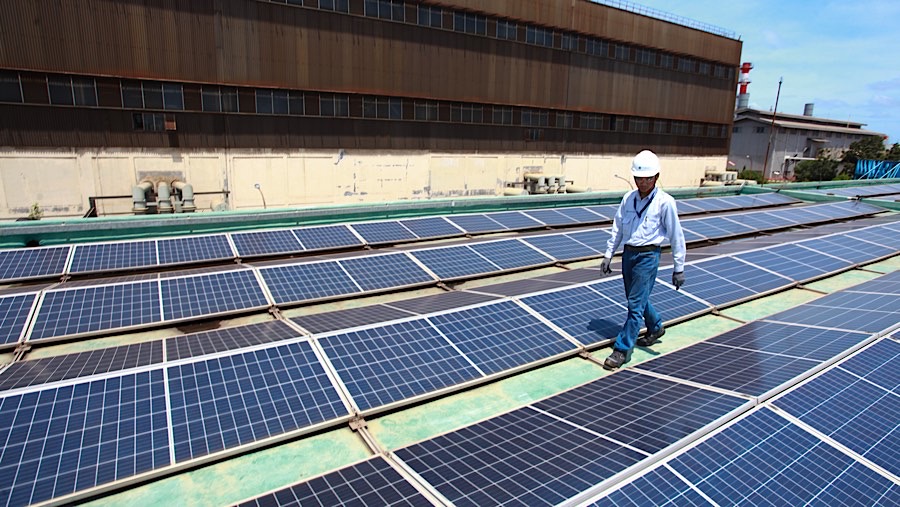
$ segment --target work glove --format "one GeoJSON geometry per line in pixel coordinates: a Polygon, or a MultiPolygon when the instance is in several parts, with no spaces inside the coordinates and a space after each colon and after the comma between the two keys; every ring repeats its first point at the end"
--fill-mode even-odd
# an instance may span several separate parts
{"type": "Polygon", "coordinates": [[[677,291],[685,283],[685,279],[684,272],[673,272],[672,277],[672,283],[677,291]]]}
{"type": "Polygon", "coordinates": [[[600,267],[601,273],[606,274],[611,274],[612,272],[611,267],[610,269],[611,258],[607,258],[605,256],[601,263],[600,267]]]}

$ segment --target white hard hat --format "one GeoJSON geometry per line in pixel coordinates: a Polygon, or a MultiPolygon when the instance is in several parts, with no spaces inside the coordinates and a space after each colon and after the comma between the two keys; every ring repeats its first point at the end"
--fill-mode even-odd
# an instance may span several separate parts
{"type": "Polygon", "coordinates": [[[660,173],[660,163],[658,157],[651,151],[647,150],[643,150],[633,158],[631,171],[633,177],[651,177],[660,173]]]}

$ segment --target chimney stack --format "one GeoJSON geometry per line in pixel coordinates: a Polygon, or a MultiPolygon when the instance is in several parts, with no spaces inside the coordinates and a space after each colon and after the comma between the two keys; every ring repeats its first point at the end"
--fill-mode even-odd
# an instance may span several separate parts
{"type": "Polygon", "coordinates": [[[753,67],[750,62],[743,62],[740,68],[739,91],[737,102],[737,109],[749,107],[749,95],[747,91],[748,84],[750,83],[749,74],[750,71],[753,67]]]}

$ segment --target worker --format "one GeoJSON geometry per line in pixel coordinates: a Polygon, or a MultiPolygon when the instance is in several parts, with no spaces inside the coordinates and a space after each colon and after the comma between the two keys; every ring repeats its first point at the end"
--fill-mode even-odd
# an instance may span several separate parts
{"type": "Polygon", "coordinates": [[[601,265],[601,272],[609,275],[611,258],[620,245],[624,244],[622,259],[622,273],[627,303],[627,317],[622,329],[617,336],[612,354],[604,361],[604,368],[611,370],[617,369],[629,360],[635,344],[646,347],[656,343],[665,332],[661,318],[650,302],[649,298],[654,286],[660,260],[661,245],[666,239],[670,243],[674,259],[672,282],[677,291],[684,283],[685,240],[679,220],[675,200],[656,186],[660,171],[660,159],[651,151],[644,149],[633,158],[631,170],[637,189],[625,194],[616,213],[605,253],[601,265]],[[639,330],[646,326],[646,333],[638,339],[639,330]]]}

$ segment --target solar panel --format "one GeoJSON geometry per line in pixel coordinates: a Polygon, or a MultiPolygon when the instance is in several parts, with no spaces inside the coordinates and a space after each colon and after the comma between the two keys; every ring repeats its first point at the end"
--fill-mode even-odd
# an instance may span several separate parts
{"type": "Polygon", "coordinates": [[[801,282],[846,269],[853,265],[847,261],[812,250],[796,244],[787,244],[738,254],[734,257],[777,273],[796,281],[801,282]]]}
{"type": "Polygon", "coordinates": [[[754,229],[761,231],[780,229],[792,226],[794,223],[770,212],[754,212],[750,213],[746,213],[727,215],[728,220],[736,221],[754,229]]]}
{"type": "Polygon", "coordinates": [[[824,205],[819,206],[824,209],[820,211],[818,206],[816,211],[821,212],[835,218],[847,218],[884,212],[886,209],[856,200],[849,200],[849,201],[829,203],[824,205]]]}
{"type": "Polygon", "coordinates": [[[598,256],[602,253],[579,242],[564,234],[555,234],[551,235],[544,235],[522,238],[523,241],[537,248],[552,257],[558,260],[572,260],[598,256]]]}
{"type": "Polygon", "coordinates": [[[140,367],[162,362],[163,354],[162,340],[98,349],[75,353],[14,362],[0,376],[0,391],[37,385],[140,367]]]}
{"type": "Polygon", "coordinates": [[[292,230],[307,251],[343,248],[361,246],[363,245],[362,241],[345,225],[331,225],[333,226],[307,227],[292,230]]]}
{"type": "Polygon", "coordinates": [[[543,224],[523,213],[518,211],[510,211],[508,212],[499,212],[487,213],[486,216],[511,230],[521,230],[533,228],[543,227],[543,224]]]}
{"type": "Polygon", "coordinates": [[[232,233],[231,238],[240,257],[248,257],[281,254],[295,253],[303,251],[303,247],[291,230],[273,230],[254,232],[232,233]]]}
{"type": "Polygon", "coordinates": [[[288,325],[280,321],[264,322],[194,333],[167,339],[165,342],[168,362],[193,357],[246,348],[265,343],[270,343],[296,337],[300,334],[288,325]]]}
{"type": "Polygon", "coordinates": [[[4,485],[0,490],[0,502],[4,505],[23,505],[42,502],[169,465],[169,446],[162,370],[146,372],[109,378],[0,398],[0,433],[3,437],[3,450],[0,454],[0,472],[4,485]]]}
{"type": "Polygon", "coordinates": [[[670,466],[718,505],[891,505],[900,501],[900,489],[891,481],[766,409],[756,411],[672,460],[670,466]]]}
{"type": "Polygon", "coordinates": [[[708,501],[688,484],[672,472],[670,468],[664,466],[642,473],[640,477],[610,492],[606,493],[604,497],[600,498],[589,504],[590,507],[619,507],[630,506],[637,507],[645,505],[664,506],[691,506],[702,507],[715,505],[708,501]]]}
{"type": "Polygon", "coordinates": [[[770,394],[784,384],[800,377],[816,367],[820,362],[807,359],[779,355],[753,350],[740,349],[706,342],[701,342],[637,365],[635,368],[749,395],[762,397],[770,394]]]}
{"type": "MultiPolygon", "coordinates": [[[[693,298],[678,290],[674,290],[668,286],[660,284],[655,284],[650,297],[650,301],[654,308],[665,322],[670,322],[690,316],[710,312],[713,308],[693,298]]],[[[626,304],[623,286],[622,299],[618,300],[626,304]]]]}
{"type": "Polygon", "coordinates": [[[454,505],[479,507],[487,505],[557,505],[589,488],[606,480],[642,460],[645,455],[566,422],[529,408],[523,408],[420,443],[396,450],[395,455],[431,485],[454,505]]]}
{"type": "Polygon", "coordinates": [[[897,250],[892,248],[842,235],[840,236],[829,236],[811,240],[803,241],[800,245],[846,260],[855,264],[860,263],[864,263],[896,254],[897,250]]]}
{"type": "Polygon", "coordinates": [[[312,314],[293,318],[291,320],[312,333],[322,333],[373,324],[409,317],[411,313],[380,304],[312,314]]]}
{"type": "Polygon", "coordinates": [[[216,235],[194,236],[157,240],[157,246],[160,265],[172,265],[207,261],[231,259],[236,257],[225,234],[216,235]]]}
{"type": "MultiPolygon", "coordinates": [[[[738,285],[756,294],[764,293],[776,289],[790,286],[794,282],[787,278],[746,263],[731,257],[722,257],[695,263],[693,265],[730,283],[738,285]]],[[[691,288],[685,287],[691,294],[696,294],[692,283],[691,288]]],[[[699,296],[704,300],[713,302],[703,296],[699,296]]],[[[671,276],[661,279],[670,280],[671,276]]],[[[690,284],[690,278],[686,278],[690,284]]]]}
{"type": "Polygon", "coordinates": [[[61,247],[29,248],[6,250],[0,251],[0,281],[22,280],[63,274],[71,246],[63,246],[61,247]]]}
{"type": "Polygon", "coordinates": [[[395,243],[412,240],[416,240],[416,236],[400,223],[396,221],[387,221],[383,222],[369,222],[352,224],[352,228],[364,239],[367,244],[395,243]]]}
{"type": "Polygon", "coordinates": [[[339,263],[364,291],[371,291],[389,288],[398,288],[425,283],[435,282],[431,275],[426,272],[407,255],[402,253],[382,255],[373,255],[340,260],[339,263]]]}
{"type": "MultiPolygon", "coordinates": [[[[722,306],[746,299],[755,295],[754,291],[746,287],[739,285],[706,270],[699,268],[697,264],[684,264],[686,283],[681,289],[715,306],[722,306]]],[[[671,282],[672,268],[659,270],[657,280],[671,282]]]]}
{"type": "Polygon", "coordinates": [[[697,199],[689,199],[687,200],[676,200],[677,211],[679,215],[684,215],[701,213],[705,212],[704,208],[703,208],[692,203],[697,199]]]}
{"type": "Polygon", "coordinates": [[[900,235],[894,230],[887,226],[877,226],[846,233],[845,237],[855,238],[876,243],[896,249],[900,249],[900,235]]]}
{"type": "Polygon", "coordinates": [[[238,270],[197,276],[165,279],[160,281],[164,320],[170,321],[202,316],[207,316],[268,307],[269,304],[252,270],[238,270]]]}
{"type": "Polygon", "coordinates": [[[477,304],[492,300],[496,300],[498,298],[487,295],[461,291],[453,291],[403,300],[393,301],[388,304],[389,306],[417,314],[422,314],[438,312],[477,304]]]}
{"type": "Polygon", "coordinates": [[[625,311],[624,307],[585,286],[579,286],[522,298],[522,302],[544,317],[581,343],[587,345],[614,338],[618,333],[624,320],[625,311]]]}
{"type": "Polygon", "coordinates": [[[598,215],[594,213],[590,209],[583,207],[569,207],[567,208],[558,208],[555,210],[578,223],[587,224],[595,223],[607,220],[605,216],[598,215]]]}
{"type": "Polygon", "coordinates": [[[618,205],[600,205],[598,206],[585,206],[585,208],[598,215],[602,218],[603,221],[612,221],[618,209],[618,205]]]}
{"type": "Polygon", "coordinates": [[[307,341],[170,367],[168,371],[174,452],[177,463],[289,432],[348,415],[345,407],[307,341]]]}
{"type": "Polygon", "coordinates": [[[897,324],[900,311],[900,295],[884,295],[849,292],[836,292],[796,307],[769,316],[766,320],[812,325],[872,333],[881,332],[897,324]]]}
{"type": "Polygon", "coordinates": [[[900,398],[891,392],[840,369],[832,369],[789,392],[774,402],[776,406],[881,467],[896,476],[900,475],[900,463],[897,459],[897,450],[900,446],[900,398]]]}
{"type": "Polygon", "coordinates": [[[610,237],[610,232],[605,229],[592,229],[582,231],[565,233],[565,236],[575,240],[595,250],[602,255],[606,251],[607,242],[610,237]]]}
{"type": "Polygon", "coordinates": [[[483,256],[493,263],[499,266],[503,269],[513,269],[530,266],[537,266],[552,263],[553,259],[539,252],[516,239],[485,242],[470,245],[470,248],[483,256]]]}
{"type": "Polygon", "coordinates": [[[337,261],[306,263],[260,268],[259,271],[276,304],[280,304],[309,301],[330,297],[361,292],[359,287],[341,267],[337,261]]]}
{"type": "Polygon", "coordinates": [[[317,339],[360,410],[383,406],[483,376],[453,346],[423,319],[419,319],[328,336],[317,339]]]}
{"type": "Polygon", "coordinates": [[[754,196],[760,201],[767,202],[765,203],[778,205],[798,203],[802,201],[796,199],[787,195],[774,192],[773,193],[755,194],[754,196]]]}
{"type": "Polygon", "coordinates": [[[853,348],[869,339],[869,334],[769,322],[755,321],[707,340],[707,343],[731,346],[736,348],[766,352],[821,361],[827,361],[845,354],[853,348]]]}
{"type": "Polygon", "coordinates": [[[524,279],[477,287],[468,290],[501,296],[516,296],[534,293],[546,290],[556,289],[564,286],[564,284],[547,280],[531,279],[524,279]]]}
{"type": "Polygon", "coordinates": [[[465,232],[442,217],[425,217],[427,218],[405,219],[399,222],[419,238],[435,238],[457,236],[462,236],[465,232]]]}
{"type": "Polygon", "coordinates": [[[638,449],[649,454],[654,454],[686,437],[748,405],[748,400],[667,380],[652,377],[624,369],[615,375],[605,377],[535,403],[534,407],[572,423],[638,449]]]}
{"type": "MultiPolygon", "coordinates": [[[[570,284],[596,281],[606,276],[597,269],[585,268],[578,268],[539,276],[536,279],[548,281],[552,281],[565,284],[570,284]]],[[[595,267],[599,268],[599,262],[595,267]]]]}
{"type": "Polygon", "coordinates": [[[507,230],[507,228],[496,221],[483,214],[476,214],[472,215],[457,215],[445,217],[450,221],[457,225],[468,233],[475,233],[494,232],[507,230]]]}
{"type": "Polygon", "coordinates": [[[26,325],[33,309],[37,294],[33,293],[0,297],[0,346],[7,344],[12,344],[16,343],[23,337],[26,325]]]}
{"type": "Polygon", "coordinates": [[[829,216],[823,214],[813,206],[809,206],[805,207],[793,207],[772,211],[772,213],[788,220],[792,220],[800,224],[808,224],[832,220],[829,216]]]}
{"type": "Polygon", "coordinates": [[[133,242],[106,243],[75,245],[72,260],[68,270],[69,273],[81,273],[109,271],[152,266],[157,265],[156,241],[137,241],[133,242]]]}
{"type": "Polygon", "coordinates": [[[842,362],[840,368],[890,391],[896,393],[900,387],[900,369],[896,368],[896,362],[900,357],[900,343],[889,340],[879,340],[870,346],[842,362]]]}
{"type": "Polygon", "coordinates": [[[376,456],[365,461],[307,481],[240,503],[238,507],[263,507],[316,505],[325,506],[334,505],[363,507],[372,505],[387,506],[403,506],[416,507],[429,504],[430,502],[380,456],[376,456]]]}
{"type": "Polygon", "coordinates": [[[707,212],[718,211],[722,211],[736,209],[731,203],[724,199],[711,197],[692,199],[689,203],[707,212]]]}
{"type": "Polygon", "coordinates": [[[498,271],[501,269],[467,246],[456,246],[427,249],[418,249],[409,253],[418,260],[442,280],[447,280],[498,271]]]}
{"type": "Polygon", "coordinates": [[[733,235],[728,230],[721,228],[722,222],[715,217],[707,217],[703,218],[685,220],[681,222],[682,228],[686,231],[707,238],[724,238],[733,235]]]}
{"type": "Polygon", "coordinates": [[[502,301],[472,308],[428,317],[429,321],[436,327],[467,357],[486,374],[496,373],[576,350],[575,344],[565,338],[512,301],[502,301]]]}
{"type": "Polygon", "coordinates": [[[58,289],[44,292],[28,338],[30,340],[35,340],[84,334],[107,330],[120,329],[159,322],[161,318],[160,309],[160,297],[158,281],[108,285],[70,289],[58,289]]]}
{"type": "Polygon", "coordinates": [[[530,217],[548,226],[571,225],[579,223],[578,221],[553,209],[538,209],[536,210],[527,210],[522,212],[530,217]]]}

